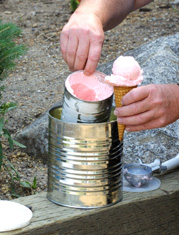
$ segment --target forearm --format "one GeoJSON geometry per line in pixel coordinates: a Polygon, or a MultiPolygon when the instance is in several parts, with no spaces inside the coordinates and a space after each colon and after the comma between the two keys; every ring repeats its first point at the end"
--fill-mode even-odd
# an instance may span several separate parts
{"type": "Polygon", "coordinates": [[[105,31],[113,28],[122,22],[126,17],[129,13],[151,2],[151,0],[92,0],[94,1],[88,0],[82,0],[78,8],[77,9],[74,14],[77,15],[81,13],[86,13],[91,14],[89,13],[96,15],[100,20],[102,22],[103,28],[105,31]]]}
{"type": "Polygon", "coordinates": [[[138,9],[148,4],[153,1],[155,0],[135,0],[134,2],[134,6],[133,11],[138,9]]]}
{"type": "Polygon", "coordinates": [[[173,109],[173,110],[176,114],[176,118],[179,119],[179,85],[175,84],[169,84],[171,85],[167,85],[171,87],[171,93],[173,94],[174,100],[173,98],[173,102],[172,104],[174,108],[173,109]]]}
{"type": "Polygon", "coordinates": [[[123,21],[124,18],[133,10],[134,6],[134,0],[86,0],[82,0],[79,6],[75,12],[75,14],[83,13],[94,14],[99,18],[102,23],[104,30],[108,30],[114,27],[123,21]]]}

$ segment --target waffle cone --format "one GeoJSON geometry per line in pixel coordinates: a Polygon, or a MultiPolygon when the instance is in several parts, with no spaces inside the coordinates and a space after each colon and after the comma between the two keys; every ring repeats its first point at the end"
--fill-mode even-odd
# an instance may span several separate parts
{"type": "MultiPolygon", "coordinates": [[[[114,90],[115,100],[116,107],[120,107],[122,106],[121,103],[122,97],[126,94],[131,90],[134,88],[138,87],[137,86],[129,87],[124,87],[114,86],[114,90]]],[[[125,125],[119,123],[117,124],[118,126],[118,130],[119,140],[122,141],[125,128],[125,125]]]]}

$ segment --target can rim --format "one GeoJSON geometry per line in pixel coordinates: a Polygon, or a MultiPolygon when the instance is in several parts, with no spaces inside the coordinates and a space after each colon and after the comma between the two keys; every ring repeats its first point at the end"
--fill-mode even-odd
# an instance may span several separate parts
{"type": "Polygon", "coordinates": [[[113,123],[116,123],[117,122],[117,118],[116,120],[110,120],[105,122],[93,123],[88,123],[82,122],[78,123],[74,122],[68,122],[67,120],[67,122],[63,120],[63,121],[60,119],[56,118],[49,113],[53,111],[52,110],[59,108],[62,108],[63,105],[57,105],[52,107],[51,107],[48,112],[48,116],[54,120],[56,120],[61,123],[73,125],[84,125],[88,126],[93,125],[100,125],[98,124],[103,125],[105,125],[113,123]]]}

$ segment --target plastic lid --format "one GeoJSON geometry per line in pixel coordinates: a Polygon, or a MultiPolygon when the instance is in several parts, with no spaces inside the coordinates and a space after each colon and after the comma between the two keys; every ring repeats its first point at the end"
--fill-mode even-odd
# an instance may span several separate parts
{"type": "Polygon", "coordinates": [[[21,228],[26,226],[29,224],[32,217],[32,211],[27,207],[18,203],[10,201],[4,200],[0,200],[0,232],[10,231],[13,230],[21,228]]]}
{"type": "Polygon", "coordinates": [[[149,181],[149,183],[140,187],[135,187],[128,183],[125,179],[124,177],[123,179],[123,191],[130,192],[144,192],[151,191],[155,190],[159,188],[161,184],[160,180],[154,177],[153,176],[151,181],[149,181]]]}

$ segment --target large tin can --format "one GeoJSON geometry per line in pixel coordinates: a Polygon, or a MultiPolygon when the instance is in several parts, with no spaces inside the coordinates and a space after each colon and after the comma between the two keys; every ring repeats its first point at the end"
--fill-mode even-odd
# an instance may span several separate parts
{"type": "Polygon", "coordinates": [[[69,123],[61,120],[61,112],[62,108],[60,107],[53,107],[49,112],[49,141],[48,178],[48,189],[47,196],[49,200],[55,203],[66,206],[78,208],[94,208],[108,206],[116,203],[122,200],[122,163],[123,145],[118,138],[117,121],[112,121],[101,123],[69,123]]]}

